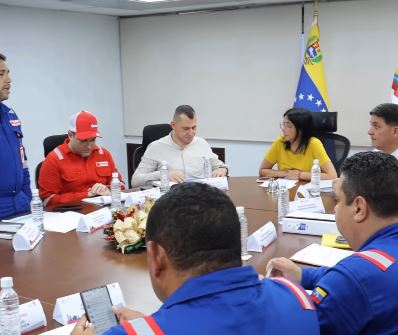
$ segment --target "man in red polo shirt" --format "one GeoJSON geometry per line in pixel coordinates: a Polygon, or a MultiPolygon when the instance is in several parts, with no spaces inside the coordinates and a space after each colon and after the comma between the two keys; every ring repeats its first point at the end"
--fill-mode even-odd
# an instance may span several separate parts
{"type": "Polygon", "coordinates": [[[98,131],[98,123],[96,117],[91,113],[86,111],[82,111],[70,117],[68,137],[63,144],[54,149],[45,159],[40,171],[39,182],[40,197],[43,199],[44,205],[51,205],[76,201],[80,200],[87,197],[93,197],[99,195],[110,195],[110,191],[109,187],[112,177],[112,172],[118,171],[109,151],[95,143],[96,139],[100,135],[98,131]]]}

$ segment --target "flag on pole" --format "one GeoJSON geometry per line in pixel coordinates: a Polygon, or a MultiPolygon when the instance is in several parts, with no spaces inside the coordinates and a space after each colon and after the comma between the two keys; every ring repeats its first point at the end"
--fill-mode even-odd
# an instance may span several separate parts
{"type": "Polygon", "coordinates": [[[305,51],[303,63],[294,103],[294,107],[299,108],[304,108],[310,111],[317,112],[325,112],[329,111],[329,101],[326,84],[323,61],[323,55],[320,46],[320,36],[318,22],[318,15],[314,13],[314,19],[310,29],[305,51]]]}
{"type": "Polygon", "coordinates": [[[392,84],[391,97],[391,102],[395,104],[398,104],[398,66],[395,71],[392,84]]]}

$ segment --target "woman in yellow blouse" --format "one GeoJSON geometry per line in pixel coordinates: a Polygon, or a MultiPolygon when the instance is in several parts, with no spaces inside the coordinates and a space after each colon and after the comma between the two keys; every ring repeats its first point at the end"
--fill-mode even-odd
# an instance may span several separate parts
{"type": "Polygon", "coordinates": [[[282,135],[275,140],[266,154],[259,171],[260,176],[269,177],[279,177],[298,180],[305,180],[309,181],[311,178],[311,169],[314,159],[318,159],[320,163],[321,173],[321,179],[332,179],[337,178],[337,173],[320,140],[314,137],[312,116],[310,112],[304,109],[297,108],[293,108],[284,113],[283,123],[281,123],[282,135]],[[278,164],[278,171],[271,168],[276,164],[278,164]]]}

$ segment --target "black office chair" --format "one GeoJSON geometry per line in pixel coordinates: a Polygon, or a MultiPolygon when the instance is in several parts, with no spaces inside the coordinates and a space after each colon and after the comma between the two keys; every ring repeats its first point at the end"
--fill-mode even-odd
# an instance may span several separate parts
{"type": "Polygon", "coordinates": [[[341,135],[333,133],[322,133],[315,135],[323,144],[327,153],[333,164],[339,176],[340,174],[340,167],[343,162],[347,157],[349,153],[350,147],[350,143],[349,139],[341,135]]]}
{"type": "MultiPolygon", "coordinates": [[[[53,150],[58,146],[62,144],[68,136],[67,134],[62,134],[60,135],[53,135],[46,137],[43,141],[44,157],[45,157],[53,150]]],[[[41,162],[36,166],[35,173],[35,180],[36,188],[39,188],[38,183],[40,170],[43,162],[41,162]]]]}
{"type": "Polygon", "coordinates": [[[172,128],[170,124],[156,124],[152,125],[148,125],[143,128],[143,134],[142,145],[135,150],[133,154],[133,160],[132,158],[133,166],[132,173],[134,173],[140,162],[142,157],[144,154],[147,148],[150,143],[163,137],[167,135],[171,132],[172,128]]]}

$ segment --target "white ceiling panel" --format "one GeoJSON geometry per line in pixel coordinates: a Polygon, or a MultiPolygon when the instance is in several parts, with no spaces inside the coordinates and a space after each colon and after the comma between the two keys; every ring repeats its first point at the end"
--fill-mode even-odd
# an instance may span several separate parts
{"type": "MultiPolygon", "coordinates": [[[[140,1],[118,0],[0,0],[0,4],[4,5],[25,7],[60,10],[101,14],[120,16],[136,16],[185,12],[207,10],[228,9],[261,6],[267,6],[294,3],[300,3],[303,1],[295,0],[243,0],[237,1],[215,0],[175,0],[163,2],[157,2],[147,3],[140,1]]],[[[350,0],[321,0],[321,2],[344,1],[350,0]]],[[[313,2],[310,0],[306,0],[303,2],[313,2]]]]}

